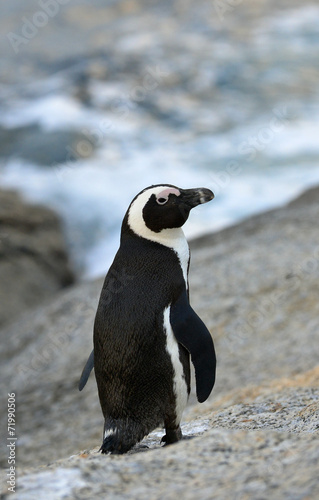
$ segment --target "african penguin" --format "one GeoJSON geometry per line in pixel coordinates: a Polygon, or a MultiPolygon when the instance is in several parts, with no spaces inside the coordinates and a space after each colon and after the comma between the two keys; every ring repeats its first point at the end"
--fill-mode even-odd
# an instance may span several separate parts
{"type": "Polygon", "coordinates": [[[166,433],[162,441],[168,444],[178,441],[182,436],[180,424],[190,391],[190,357],[195,369],[197,401],[204,402],[211,393],[215,380],[216,358],[212,338],[205,325],[190,306],[188,289],[189,247],[181,227],[187,220],[191,209],[214,198],[214,194],[208,189],[181,189],[171,185],[154,185],[143,190],[131,202],[122,223],[120,247],[106,276],[102,290],[94,324],[94,348],[83,370],[79,386],[83,390],[94,364],[100,402],[105,421],[102,445],[100,449],[103,453],[121,454],[126,452],[158,426],[164,425],[166,433]]]}

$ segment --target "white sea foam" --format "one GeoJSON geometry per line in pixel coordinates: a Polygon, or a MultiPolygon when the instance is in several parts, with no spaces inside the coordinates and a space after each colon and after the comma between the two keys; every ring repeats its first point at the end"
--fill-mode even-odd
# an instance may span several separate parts
{"type": "Polygon", "coordinates": [[[116,170],[104,168],[100,159],[58,172],[17,161],[12,161],[3,168],[0,174],[0,181],[3,186],[18,188],[28,200],[43,203],[50,206],[60,214],[63,220],[69,246],[74,262],[84,276],[91,277],[103,274],[109,266],[118,247],[121,221],[132,198],[146,186],[163,182],[174,184],[183,188],[196,187],[208,187],[215,192],[216,198],[211,203],[198,207],[191,212],[190,217],[184,227],[184,231],[188,239],[229,225],[252,214],[280,205],[302,192],[306,188],[319,182],[319,169],[312,165],[296,166],[245,171],[233,177],[222,177],[218,169],[207,170],[202,168],[193,169],[184,165],[171,163],[160,166],[158,158],[145,157],[141,154],[131,160],[128,165],[120,164],[116,170]]]}
{"type": "MultiPolygon", "coordinates": [[[[319,143],[317,139],[319,126],[319,100],[313,95],[310,102],[298,95],[295,101],[287,95],[287,102],[280,102],[273,110],[261,105],[252,118],[239,107],[235,109],[216,109],[213,117],[210,109],[199,104],[195,112],[187,99],[181,94],[178,108],[193,127],[170,127],[153,118],[131,99],[127,82],[90,82],[93,105],[88,108],[65,90],[68,86],[63,73],[48,78],[34,91],[17,98],[8,96],[0,115],[0,125],[11,128],[37,123],[44,130],[75,129],[97,140],[95,155],[90,158],[55,167],[31,165],[16,157],[0,165],[0,182],[2,186],[19,189],[30,201],[42,202],[56,210],[62,218],[72,259],[82,276],[91,277],[103,274],[109,266],[118,247],[121,221],[133,197],[147,186],[154,184],[173,184],[183,188],[206,187],[214,190],[215,198],[212,202],[194,209],[184,227],[184,231],[188,239],[232,224],[248,216],[283,204],[311,186],[319,183],[319,143]],[[231,128],[218,133],[196,132],[196,122],[203,123],[205,132],[213,124],[216,129],[222,114],[227,111],[237,118],[231,128]],[[107,104],[114,98],[129,99],[125,114],[110,112],[107,104]]],[[[318,34],[317,7],[306,7],[295,10],[280,18],[271,16],[256,27],[254,45],[257,51],[270,51],[274,56],[274,66],[263,75],[272,85],[291,77],[290,69],[280,64],[275,56],[283,44],[290,44],[297,40],[299,49],[306,56],[314,57],[316,46],[311,39],[318,34]]],[[[235,57],[236,49],[224,41],[223,56],[235,57]]],[[[6,95],[2,86],[0,95],[6,95]]]]}

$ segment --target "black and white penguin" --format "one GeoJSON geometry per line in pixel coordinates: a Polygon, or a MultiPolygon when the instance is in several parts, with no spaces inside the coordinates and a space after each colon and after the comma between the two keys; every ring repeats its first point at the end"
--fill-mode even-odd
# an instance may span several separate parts
{"type": "Polygon", "coordinates": [[[214,194],[208,189],[181,189],[171,185],[155,185],[145,189],[134,198],[127,211],[122,223],[120,247],[105,279],[101,294],[94,325],[94,348],[82,373],[79,386],[82,390],[94,365],[100,402],[105,421],[101,453],[125,453],[157,427],[164,424],[166,433],[162,441],[168,444],[178,441],[182,436],[180,424],[190,391],[190,357],[195,369],[197,401],[204,402],[211,393],[215,380],[216,359],[213,342],[208,329],[190,306],[188,290],[189,247],[181,227],[187,220],[191,209],[214,198],[214,194]]]}

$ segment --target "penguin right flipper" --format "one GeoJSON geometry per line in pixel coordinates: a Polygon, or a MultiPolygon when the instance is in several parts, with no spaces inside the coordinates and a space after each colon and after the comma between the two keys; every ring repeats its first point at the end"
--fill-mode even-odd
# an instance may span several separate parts
{"type": "Polygon", "coordinates": [[[80,379],[78,389],[79,387],[79,391],[83,391],[82,390],[85,386],[88,380],[90,374],[94,366],[94,351],[93,349],[83,369],[80,379]]]}
{"type": "Polygon", "coordinates": [[[181,344],[187,349],[191,356],[191,360],[195,369],[197,400],[202,403],[207,399],[211,392],[215,383],[216,361],[215,351],[213,341],[209,331],[203,322],[191,307],[188,300],[186,288],[177,300],[177,301],[171,305],[170,316],[170,322],[177,342],[181,344]]]}

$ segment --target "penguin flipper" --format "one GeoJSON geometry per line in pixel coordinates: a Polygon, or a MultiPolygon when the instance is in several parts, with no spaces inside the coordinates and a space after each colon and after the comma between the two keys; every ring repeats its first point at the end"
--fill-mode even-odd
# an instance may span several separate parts
{"type": "Polygon", "coordinates": [[[79,391],[83,391],[82,390],[85,386],[88,380],[90,374],[94,366],[94,351],[93,349],[83,369],[80,379],[78,389],[79,387],[79,391]]]}
{"type": "Polygon", "coordinates": [[[196,388],[197,398],[199,402],[203,402],[207,399],[211,392],[215,383],[216,361],[215,351],[213,341],[209,331],[203,322],[191,307],[188,300],[186,289],[183,292],[175,303],[171,305],[170,314],[170,321],[176,340],[186,348],[191,356],[191,360],[195,368],[196,388]]]}

